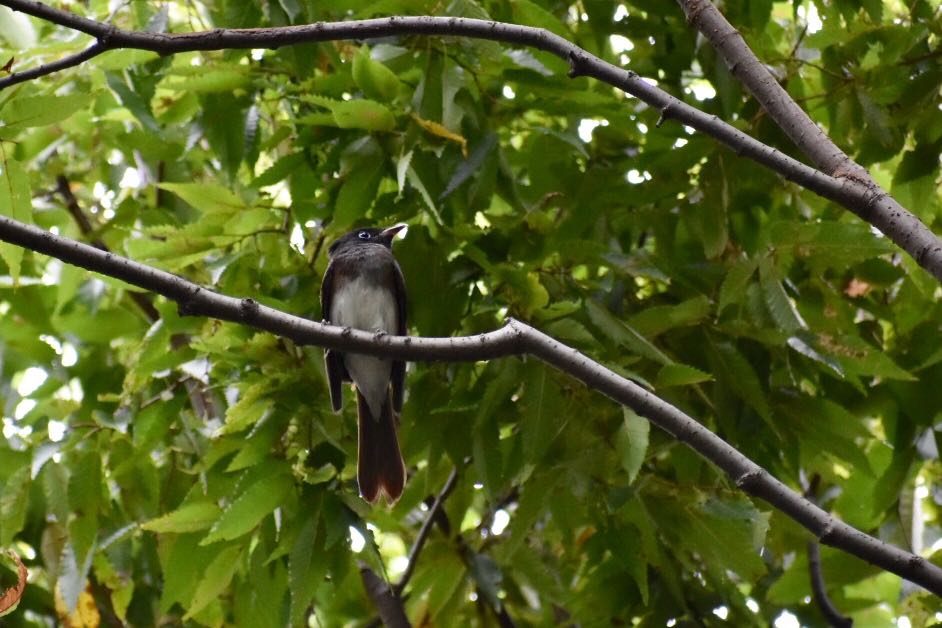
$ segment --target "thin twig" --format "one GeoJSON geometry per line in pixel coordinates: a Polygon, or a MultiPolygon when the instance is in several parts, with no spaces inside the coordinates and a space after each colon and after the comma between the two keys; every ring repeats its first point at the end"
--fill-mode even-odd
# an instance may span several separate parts
{"type": "MultiPolygon", "coordinates": [[[[810,541],[807,545],[809,576],[814,600],[825,619],[835,628],[850,628],[854,622],[848,617],[843,615],[832,602],[828,594],[821,563],[820,544],[816,541],[810,541]]],[[[820,476],[816,473],[812,478],[804,494],[812,503],[817,504],[817,494],[820,481],[820,476]]]]}
{"type": "Polygon", "coordinates": [[[427,516],[417,535],[409,554],[407,566],[399,581],[393,588],[397,596],[401,595],[413,574],[419,557],[438,513],[444,502],[456,486],[458,475],[457,465],[452,471],[442,489],[429,509],[427,516]]]}
{"type": "Polygon", "coordinates": [[[109,50],[109,48],[99,40],[81,52],[66,56],[56,61],[41,65],[31,69],[13,73],[0,79],[0,90],[7,87],[79,65],[109,50]]]}

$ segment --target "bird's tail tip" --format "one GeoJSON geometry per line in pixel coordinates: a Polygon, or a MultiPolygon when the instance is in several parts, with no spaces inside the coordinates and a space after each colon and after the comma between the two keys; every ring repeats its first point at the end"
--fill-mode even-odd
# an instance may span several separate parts
{"type": "Polygon", "coordinates": [[[396,422],[389,399],[385,400],[378,418],[373,417],[365,398],[357,390],[358,414],[358,484],[360,493],[363,499],[371,503],[376,503],[382,494],[386,495],[387,502],[391,505],[395,504],[402,495],[405,482],[405,465],[399,447],[396,429],[396,422]]]}

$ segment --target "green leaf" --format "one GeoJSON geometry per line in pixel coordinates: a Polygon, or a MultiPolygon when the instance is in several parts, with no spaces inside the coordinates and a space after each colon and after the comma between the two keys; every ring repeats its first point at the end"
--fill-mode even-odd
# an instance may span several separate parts
{"type": "Polygon", "coordinates": [[[292,477],[284,468],[271,469],[271,474],[263,477],[240,493],[223,512],[201,543],[205,545],[224,540],[234,539],[254,529],[260,521],[278,507],[294,485],[292,477]]]}
{"type": "Polygon", "coordinates": [[[250,380],[244,382],[249,385],[240,392],[239,400],[226,410],[226,421],[220,433],[224,435],[237,433],[262,420],[270,411],[274,403],[271,394],[274,390],[274,382],[269,378],[262,378],[254,382],[250,380]]]}
{"type": "Polygon", "coordinates": [[[213,502],[200,501],[186,504],[177,509],[162,516],[143,523],[141,527],[145,530],[158,533],[179,533],[199,531],[208,528],[218,520],[222,510],[213,502]]]}
{"type": "Polygon", "coordinates": [[[249,86],[251,80],[248,74],[248,66],[238,68],[234,67],[218,68],[199,68],[199,71],[183,78],[171,76],[169,80],[163,82],[160,87],[171,91],[197,93],[228,92],[249,86]]]}
{"type": "Polygon", "coordinates": [[[193,598],[183,620],[189,619],[201,611],[218,598],[221,593],[227,588],[237,568],[243,549],[241,545],[226,546],[213,560],[208,566],[194,593],[193,598]]]}
{"type": "Polygon", "coordinates": [[[320,498],[316,503],[307,505],[307,516],[290,551],[288,563],[290,595],[290,610],[292,625],[298,625],[306,612],[320,583],[323,579],[327,569],[327,562],[324,555],[325,547],[325,527],[319,524],[320,498]]]}
{"type": "Polygon", "coordinates": [[[701,322],[709,316],[711,307],[709,300],[706,296],[699,296],[672,306],[659,306],[648,308],[630,318],[630,324],[641,334],[646,337],[652,337],[677,327],[695,325],[701,322]]]}
{"type": "Polygon", "coordinates": [[[228,189],[217,183],[158,183],[159,188],[172,192],[194,207],[208,214],[233,214],[249,209],[244,201],[228,189]]]}
{"type": "Polygon", "coordinates": [[[832,221],[819,221],[815,223],[781,222],[773,224],[771,230],[771,239],[774,246],[781,248],[789,248],[798,256],[804,258],[813,258],[813,263],[839,266],[894,251],[894,246],[887,238],[874,235],[869,226],[859,222],[848,223],[832,221]]]}
{"type": "Polygon", "coordinates": [[[344,129],[360,129],[370,131],[392,131],[395,127],[395,118],[390,110],[384,105],[373,100],[360,99],[356,100],[335,100],[315,94],[306,94],[305,99],[330,110],[334,124],[338,127],[344,129]]]}
{"type": "Polygon", "coordinates": [[[757,262],[751,258],[739,261],[729,269],[720,289],[719,302],[716,313],[720,314],[724,311],[726,307],[734,303],[742,303],[745,293],[746,287],[757,267],[757,262]]]}
{"type": "Polygon", "coordinates": [[[625,347],[641,356],[660,364],[669,364],[673,361],[632,327],[616,318],[606,309],[591,300],[586,300],[585,305],[587,314],[594,325],[609,338],[620,346],[625,347]]]}
{"type": "Polygon", "coordinates": [[[792,333],[807,329],[807,325],[791,301],[786,294],[779,278],[777,270],[774,268],[770,259],[764,258],[760,263],[760,283],[767,308],[778,327],[786,332],[792,333]]]}
{"type": "Polygon", "coordinates": [[[715,365],[714,372],[716,377],[725,383],[730,390],[744,401],[769,423],[772,424],[772,416],[765,392],[755,371],[749,362],[732,343],[721,342],[712,344],[712,353],[715,365]]]}
{"type": "Polygon", "coordinates": [[[0,111],[0,118],[3,122],[0,132],[6,137],[10,131],[21,128],[43,126],[56,123],[66,119],[78,111],[87,107],[90,103],[92,98],[90,94],[80,94],[76,93],[63,96],[25,96],[12,99],[0,111]]]}
{"type": "Polygon", "coordinates": [[[615,436],[615,448],[618,454],[621,465],[627,471],[629,478],[629,483],[633,483],[643,463],[647,452],[650,424],[648,420],[638,415],[631,408],[623,407],[623,422],[615,436]]]}
{"type": "Polygon", "coordinates": [[[334,220],[339,228],[346,229],[352,226],[355,221],[364,217],[371,206],[382,176],[384,162],[382,155],[375,155],[360,162],[357,167],[348,173],[337,197],[334,210],[334,220]]]}
{"type": "Polygon", "coordinates": [[[29,492],[31,484],[30,467],[26,465],[21,467],[11,474],[4,485],[0,497],[0,545],[8,547],[12,544],[15,536],[21,531],[24,526],[27,512],[29,492]]]}
{"type": "Polygon", "coordinates": [[[684,364],[675,363],[673,364],[665,364],[659,371],[655,383],[656,388],[676,386],[684,386],[691,385],[713,380],[713,376],[698,369],[684,364]]]}
{"type": "MultiPolygon", "coordinates": [[[[32,224],[32,202],[28,176],[21,163],[11,158],[4,158],[0,182],[0,215],[6,216],[23,223],[32,224]]],[[[3,241],[0,245],[0,255],[9,268],[11,276],[16,283],[19,279],[21,264],[24,254],[24,248],[3,241]]]]}
{"type": "Polygon", "coordinates": [[[372,59],[369,48],[363,44],[354,56],[352,66],[352,76],[357,85],[363,92],[366,97],[377,101],[388,102],[394,98],[398,92],[400,83],[398,77],[383,64],[372,59]]]}
{"type": "Polygon", "coordinates": [[[570,414],[565,411],[565,401],[546,366],[541,363],[527,366],[524,395],[519,401],[522,405],[522,418],[520,424],[521,436],[523,440],[524,454],[528,462],[536,463],[542,460],[555,438],[560,434],[567,424],[570,414]]]}
{"type": "Polygon", "coordinates": [[[296,152],[284,156],[280,158],[251,182],[251,187],[259,188],[273,185],[285,179],[292,173],[304,165],[306,159],[304,154],[300,152],[296,152]]]}

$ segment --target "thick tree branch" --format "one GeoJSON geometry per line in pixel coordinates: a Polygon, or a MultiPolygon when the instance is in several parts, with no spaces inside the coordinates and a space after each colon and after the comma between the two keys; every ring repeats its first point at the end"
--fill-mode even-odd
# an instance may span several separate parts
{"type": "Polygon", "coordinates": [[[148,50],[163,54],[203,50],[273,48],[294,44],[349,39],[365,40],[382,37],[409,35],[442,36],[464,36],[535,47],[560,57],[571,65],[570,76],[589,76],[621,89],[660,111],[662,119],[674,119],[716,139],[736,152],[757,162],[821,196],[838,203],[873,225],[911,255],[923,267],[942,282],[942,241],[911,213],[905,210],[884,191],[848,177],[835,178],[808,166],[762,143],[719,119],[685,103],[645,81],[635,73],[612,65],[561,37],[543,29],[484,20],[453,17],[412,16],[311,24],[276,28],[228,29],[175,34],[124,30],[70,13],[33,0],[0,0],[0,5],[91,35],[106,49],[130,48],[148,50]]]}
{"type": "Polygon", "coordinates": [[[499,330],[468,337],[428,338],[384,335],[314,322],[270,308],[248,298],[239,299],[215,293],[180,277],[0,215],[0,239],[124,281],[177,302],[182,315],[200,315],[243,324],[293,339],[296,343],[413,361],[476,361],[514,355],[531,354],[642,415],[683,442],[724,471],[743,491],[766,501],[808,529],[824,543],[843,550],[905,578],[942,597],[942,570],[925,559],[887,544],[840,521],[795,492],[688,415],[629,380],[528,325],[512,319],[499,330]]]}
{"type": "Polygon", "coordinates": [[[738,78],[797,147],[825,173],[835,178],[853,181],[856,188],[864,187],[863,198],[870,197],[855,209],[840,201],[842,205],[878,228],[898,245],[911,254],[917,262],[941,281],[939,260],[935,258],[941,254],[940,241],[918,218],[901,205],[872,179],[867,170],[858,164],[839,148],[791,97],[751,50],[740,33],[726,19],[710,0],[677,0],[686,14],[688,21],[702,33],[725,61],[732,74],[738,78]]]}
{"type": "Polygon", "coordinates": [[[867,184],[873,183],[865,169],[850,159],[796,103],[751,50],[738,30],[733,27],[710,0],[677,0],[686,15],[688,22],[704,36],[725,61],[732,74],[738,78],[786,134],[822,171],[837,177],[850,177],[867,184]]]}

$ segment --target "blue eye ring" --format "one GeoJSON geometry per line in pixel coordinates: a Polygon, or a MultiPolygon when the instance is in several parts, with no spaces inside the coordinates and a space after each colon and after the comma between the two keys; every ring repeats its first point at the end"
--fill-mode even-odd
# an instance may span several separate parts
{"type": "Polygon", "coordinates": [[[365,231],[360,231],[358,234],[358,238],[363,240],[367,240],[371,238],[371,236],[369,232],[365,231]]]}

